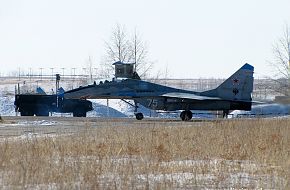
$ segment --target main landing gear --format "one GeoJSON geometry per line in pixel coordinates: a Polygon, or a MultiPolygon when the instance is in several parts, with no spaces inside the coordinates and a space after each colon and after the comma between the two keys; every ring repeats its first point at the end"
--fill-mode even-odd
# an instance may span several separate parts
{"type": "Polygon", "coordinates": [[[192,119],[192,112],[189,110],[185,110],[187,111],[182,111],[180,115],[180,117],[182,120],[183,121],[188,121],[192,119]]]}
{"type": "Polygon", "coordinates": [[[223,118],[228,118],[229,112],[229,110],[223,110],[223,118]]]}

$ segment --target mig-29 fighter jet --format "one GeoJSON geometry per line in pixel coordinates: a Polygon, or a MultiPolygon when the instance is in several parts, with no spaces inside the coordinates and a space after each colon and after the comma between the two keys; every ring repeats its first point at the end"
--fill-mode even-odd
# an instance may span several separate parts
{"type": "Polygon", "coordinates": [[[223,116],[226,117],[230,110],[251,110],[252,101],[251,94],[253,90],[253,77],[254,67],[249,64],[245,64],[237,71],[220,85],[216,88],[208,91],[198,92],[174,88],[154,83],[141,80],[140,78],[134,69],[134,64],[125,64],[121,62],[115,62],[115,77],[112,82],[107,81],[82,87],[65,92],[64,96],[65,98],[86,99],[120,99],[135,107],[135,115],[137,120],[143,120],[143,114],[138,111],[138,105],[140,104],[147,108],[155,110],[173,111],[182,110],[180,117],[184,122],[192,118],[192,114],[191,110],[219,110],[223,111],[223,116]],[[134,100],[134,105],[127,101],[128,100],[134,100]]]}

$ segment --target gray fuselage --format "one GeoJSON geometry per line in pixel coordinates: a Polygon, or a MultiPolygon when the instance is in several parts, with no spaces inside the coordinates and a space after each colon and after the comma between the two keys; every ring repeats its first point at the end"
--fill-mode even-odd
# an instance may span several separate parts
{"type": "Polygon", "coordinates": [[[251,110],[251,102],[239,101],[232,100],[220,99],[213,93],[210,91],[201,92],[197,92],[179,89],[165,86],[141,80],[129,79],[123,79],[125,80],[113,81],[107,81],[103,83],[85,86],[86,87],[81,87],[66,92],[64,95],[67,98],[101,99],[130,99],[150,109],[159,110],[169,111],[182,110],[251,110]],[[213,97],[213,99],[205,100],[192,99],[188,98],[182,98],[170,97],[162,96],[167,93],[185,93],[191,95],[213,97]]]}

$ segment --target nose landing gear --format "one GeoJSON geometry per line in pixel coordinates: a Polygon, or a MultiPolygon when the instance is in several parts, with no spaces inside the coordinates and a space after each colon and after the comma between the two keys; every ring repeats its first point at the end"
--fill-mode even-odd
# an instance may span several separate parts
{"type": "Polygon", "coordinates": [[[142,120],[144,117],[142,113],[141,112],[137,112],[137,110],[138,106],[136,101],[134,101],[134,104],[131,103],[123,99],[121,99],[121,100],[135,108],[134,111],[135,116],[137,120],[142,120]]]}

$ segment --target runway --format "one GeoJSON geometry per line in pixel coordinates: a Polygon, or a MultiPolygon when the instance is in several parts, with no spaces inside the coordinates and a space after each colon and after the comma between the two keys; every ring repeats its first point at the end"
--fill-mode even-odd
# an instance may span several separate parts
{"type": "Polygon", "coordinates": [[[195,119],[188,122],[184,122],[179,119],[181,118],[145,118],[140,121],[133,118],[104,118],[88,117],[84,118],[68,117],[31,117],[9,116],[2,116],[3,121],[0,124],[0,138],[13,137],[29,135],[33,134],[42,135],[53,134],[57,135],[78,133],[84,130],[92,129],[100,127],[148,127],[161,126],[168,127],[189,126],[187,127],[196,126],[200,126],[201,123],[206,122],[215,122],[219,120],[215,120],[195,119]]]}

